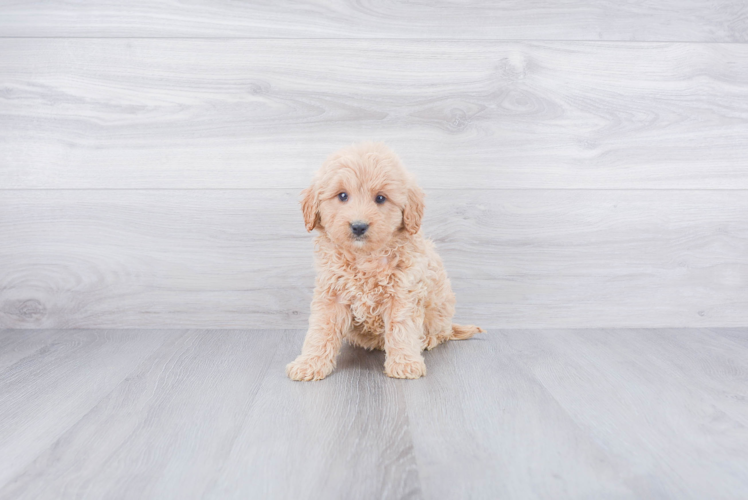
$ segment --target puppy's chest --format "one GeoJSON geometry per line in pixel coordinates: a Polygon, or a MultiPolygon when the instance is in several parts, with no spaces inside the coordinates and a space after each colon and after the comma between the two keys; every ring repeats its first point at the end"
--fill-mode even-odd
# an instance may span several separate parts
{"type": "Polygon", "coordinates": [[[348,304],[353,316],[354,324],[361,327],[369,333],[380,334],[384,333],[384,316],[395,294],[394,277],[392,273],[381,273],[373,276],[367,273],[356,273],[341,278],[339,290],[341,302],[348,304]]]}

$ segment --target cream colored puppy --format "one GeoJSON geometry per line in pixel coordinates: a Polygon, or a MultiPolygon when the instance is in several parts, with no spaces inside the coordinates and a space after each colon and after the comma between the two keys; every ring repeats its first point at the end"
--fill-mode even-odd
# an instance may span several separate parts
{"type": "Polygon", "coordinates": [[[319,233],[315,241],[317,275],[308,330],[301,353],[287,368],[287,374],[292,380],[306,381],[323,379],[333,371],[343,341],[369,349],[382,349],[387,353],[383,371],[390,377],[415,379],[427,374],[422,352],[450,339],[466,339],[483,330],[476,326],[453,325],[455,298],[441,260],[431,241],[423,237],[420,228],[424,207],[424,194],[396,155],[382,143],[363,143],[339,151],[328,158],[317,173],[311,186],[303,191],[301,203],[307,230],[317,229],[319,233]]]}

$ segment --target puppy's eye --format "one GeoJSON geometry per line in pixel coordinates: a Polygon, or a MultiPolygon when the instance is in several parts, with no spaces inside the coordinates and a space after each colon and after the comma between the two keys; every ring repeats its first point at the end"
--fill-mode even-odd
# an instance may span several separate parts
{"type": "Polygon", "coordinates": [[[348,200],[348,194],[344,192],[342,192],[338,195],[338,199],[343,202],[344,202],[348,200]]]}
{"type": "Polygon", "coordinates": [[[386,198],[382,195],[377,195],[375,199],[375,201],[377,204],[381,204],[385,202],[386,200],[386,198]]]}

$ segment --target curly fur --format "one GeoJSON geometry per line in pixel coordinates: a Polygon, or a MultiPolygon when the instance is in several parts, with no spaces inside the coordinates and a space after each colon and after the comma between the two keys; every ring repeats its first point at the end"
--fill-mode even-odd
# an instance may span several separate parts
{"type": "Polygon", "coordinates": [[[424,210],[424,194],[396,155],[382,143],[363,143],[342,150],[330,156],[317,173],[311,185],[302,192],[301,205],[307,231],[319,230],[315,245],[317,275],[307,335],[300,356],[287,366],[287,375],[294,380],[320,380],[332,372],[343,341],[369,349],[383,349],[386,354],[384,370],[389,377],[417,378],[427,374],[422,352],[450,339],[466,339],[483,330],[475,326],[452,325],[455,298],[441,260],[431,241],[423,237],[420,228],[424,210]],[[363,237],[356,237],[350,228],[353,222],[366,222],[369,226],[363,237]],[[375,203],[378,195],[386,197],[384,203],[375,203]],[[337,196],[344,192],[349,197],[343,202],[337,196]]]}

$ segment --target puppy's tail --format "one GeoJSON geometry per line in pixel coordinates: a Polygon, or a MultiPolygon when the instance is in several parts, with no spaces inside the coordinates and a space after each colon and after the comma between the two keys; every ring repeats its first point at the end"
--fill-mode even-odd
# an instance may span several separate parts
{"type": "Polygon", "coordinates": [[[452,324],[452,333],[451,340],[461,340],[468,339],[472,337],[477,333],[485,333],[485,330],[477,326],[473,325],[462,326],[456,324],[452,324]]]}

